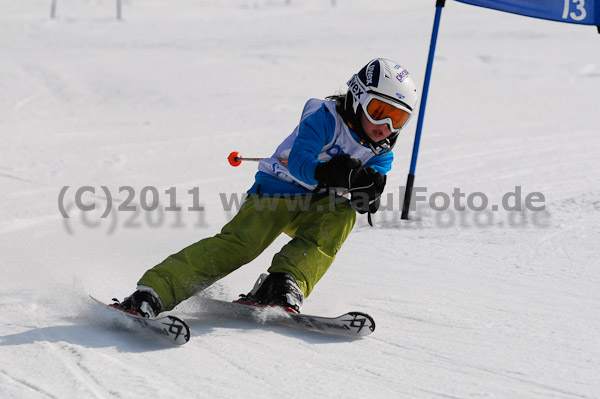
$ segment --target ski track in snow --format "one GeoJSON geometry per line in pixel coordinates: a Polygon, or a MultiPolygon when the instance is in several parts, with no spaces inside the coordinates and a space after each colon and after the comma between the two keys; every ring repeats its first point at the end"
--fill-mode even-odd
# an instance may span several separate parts
{"type": "MultiPolygon", "coordinates": [[[[49,1],[0,1],[0,43],[5,56],[0,59],[0,223],[2,278],[0,285],[0,398],[110,398],[149,397],[180,398],[281,397],[470,398],[593,399],[600,394],[600,302],[599,243],[600,205],[600,122],[595,95],[600,89],[600,56],[595,29],[531,19],[449,2],[444,9],[416,175],[416,185],[427,189],[427,200],[420,202],[408,221],[399,218],[417,118],[399,137],[385,193],[393,195],[388,210],[373,215],[374,228],[361,216],[330,270],[304,304],[305,313],[336,316],[352,309],[373,315],[378,326],[372,336],[354,340],[204,314],[200,295],[181,304],[173,311],[189,323],[193,337],[184,347],[173,347],[128,330],[111,328],[88,298],[88,293],[105,300],[128,295],[143,272],[183,246],[215,233],[235,212],[224,210],[221,195],[242,194],[250,187],[257,165],[227,166],[226,157],[234,149],[247,156],[268,156],[294,128],[305,100],[344,91],[346,79],[371,58],[381,56],[399,60],[422,84],[434,10],[432,4],[411,0],[395,3],[378,0],[365,4],[359,0],[286,2],[271,0],[174,0],[167,5],[157,0],[124,2],[124,21],[114,21],[114,0],[58,2],[58,19],[49,21],[49,1]],[[105,219],[86,219],[73,207],[74,191],[85,185],[97,189],[83,200],[96,203],[100,215],[108,200],[101,186],[111,189],[113,206],[122,205],[128,195],[118,187],[133,187],[137,207],[143,187],[157,187],[162,206],[170,203],[165,191],[175,186],[183,211],[177,214],[116,213],[105,219]],[[451,196],[456,187],[466,195],[483,192],[494,206],[518,186],[522,191],[521,206],[529,193],[543,193],[545,210],[439,211],[427,201],[434,192],[451,196]],[[67,185],[71,219],[63,219],[57,208],[59,191],[67,185]],[[196,187],[205,213],[185,211],[194,199],[186,193],[196,187]],[[393,15],[399,22],[382,36],[380,15],[393,15]]],[[[255,261],[214,285],[205,295],[228,300],[248,291],[286,239],[281,237],[255,261]]]]}

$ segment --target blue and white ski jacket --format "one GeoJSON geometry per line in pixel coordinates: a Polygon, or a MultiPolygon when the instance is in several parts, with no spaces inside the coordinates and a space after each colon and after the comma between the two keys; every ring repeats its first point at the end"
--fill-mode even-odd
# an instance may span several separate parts
{"type": "Polygon", "coordinates": [[[305,105],[299,125],[293,131],[279,146],[272,157],[263,159],[259,164],[254,185],[248,190],[248,194],[258,193],[268,195],[303,194],[311,193],[316,187],[318,183],[314,176],[317,165],[321,162],[325,162],[339,154],[348,154],[352,157],[361,160],[364,167],[372,166],[378,171],[385,175],[391,168],[393,157],[392,153],[376,156],[366,144],[361,144],[357,134],[350,129],[336,110],[336,102],[318,99],[311,99],[305,105]],[[278,159],[288,160],[287,166],[278,159]]]}

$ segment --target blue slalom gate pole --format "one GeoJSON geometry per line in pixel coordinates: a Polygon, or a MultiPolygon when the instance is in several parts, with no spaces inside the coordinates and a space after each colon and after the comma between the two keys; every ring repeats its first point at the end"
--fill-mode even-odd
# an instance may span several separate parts
{"type": "Polygon", "coordinates": [[[442,10],[445,5],[445,0],[436,0],[436,11],[432,33],[428,58],[422,95],[420,105],[416,131],[413,148],[410,170],[408,175],[401,217],[401,219],[408,219],[408,215],[410,208],[414,183],[416,166],[425,111],[434,57],[438,33],[442,10]]]}

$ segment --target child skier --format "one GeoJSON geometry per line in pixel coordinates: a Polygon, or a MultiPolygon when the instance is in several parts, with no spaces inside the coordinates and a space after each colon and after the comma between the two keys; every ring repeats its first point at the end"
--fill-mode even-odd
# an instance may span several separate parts
{"type": "Polygon", "coordinates": [[[245,301],[285,307],[289,311],[299,312],[304,300],[328,269],[354,225],[357,212],[370,214],[377,211],[386,180],[386,174],[391,168],[393,157],[392,151],[400,131],[410,118],[417,101],[417,92],[413,79],[403,67],[388,59],[379,58],[371,61],[349,80],[347,94],[329,97],[325,100],[311,99],[306,103],[298,126],[280,145],[272,156],[260,162],[254,184],[248,191],[248,196],[237,214],[216,236],[204,239],[172,255],[143,275],[135,292],[118,304],[123,308],[137,312],[145,317],[154,317],[161,312],[173,309],[176,305],[257,257],[283,232],[292,238],[273,258],[268,274],[261,275],[251,292],[242,296],[245,301]],[[350,194],[350,200],[340,194],[350,194]]]}

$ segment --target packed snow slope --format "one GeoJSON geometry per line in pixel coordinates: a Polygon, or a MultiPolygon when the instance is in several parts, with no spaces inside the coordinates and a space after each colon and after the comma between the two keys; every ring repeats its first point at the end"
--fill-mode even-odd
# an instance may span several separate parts
{"type": "MultiPolygon", "coordinates": [[[[188,321],[193,331],[190,343],[172,348],[131,332],[110,330],[98,317],[88,293],[106,301],[130,294],[144,271],[190,243],[214,234],[235,214],[235,200],[250,187],[257,165],[248,162],[232,169],[225,158],[234,149],[250,157],[268,156],[296,125],[305,100],[345,91],[348,78],[373,57],[387,57],[401,62],[422,87],[435,1],[286,0],[124,0],[122,21],[116,21],[114,0],[58,0],[55,19],[50,19],[50,0],[0,1],[0,373],[0,398],[324,398],[600,398],[600,277],[599,264],[600,184],[600,37],[594,28],[537,20],[448,1],[443,14],[416,177],[419,199],[409,221],[400,219],[401,188],[406,182],[417,118],[401,133],[383,203],[371,229],[362,215],[331,268],[305,303],[303,312],[334,316],[350,310],[369,312],[377,321],[377,330],[365,339],[349,340],[202,314],[202,296],[184,302],[172,312],[188,321]],[[95,204],[95,211],[80,210],[95,204]]],[[[214,285],[203,296],[231,300],[248,291],[286,239],[282,236],[259,258],[214,285]]]]}

